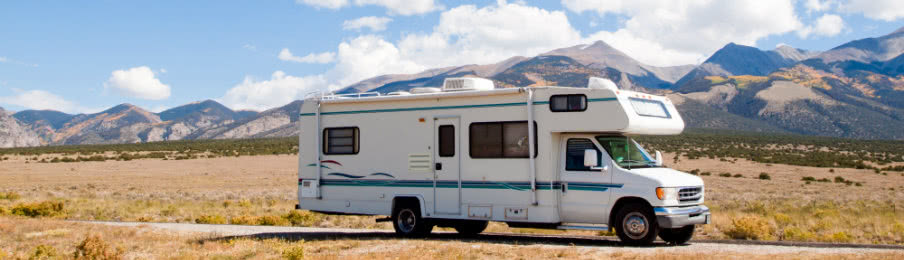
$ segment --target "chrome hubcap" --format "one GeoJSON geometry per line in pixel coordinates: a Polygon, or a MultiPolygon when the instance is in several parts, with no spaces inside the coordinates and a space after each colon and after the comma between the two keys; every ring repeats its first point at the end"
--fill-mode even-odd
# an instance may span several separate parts
{"type": "Polygon", "coordinates": [[[414,212],[409,209],[404,209],[399,212],[398,219],[397,221],[399,229],[406,233],[410,233],[414,228],[416,224],[416,217],[414,214],[414,212]]]}
{"type": "Polygon", "coordinates": [[[623,229],[625,230],[625,234],[629,237],[633,239],[640,239],[647,235],[648,231],[647,225],[648,221],[644,215],[638,212],[633,212],[628,214],[625,218],[623,225],[623,229]]]}

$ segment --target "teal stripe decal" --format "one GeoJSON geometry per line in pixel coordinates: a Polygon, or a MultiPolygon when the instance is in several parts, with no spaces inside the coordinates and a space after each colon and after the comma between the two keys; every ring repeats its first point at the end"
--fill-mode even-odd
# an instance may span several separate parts
{"type": "MultiPolygon", "coordinates": [[[[321,115],[334,115],[349,114],[372,113],[394,112],[413,111],[434,110],[455,109],[470,108],[493,107],[523,106],[527,106],[525,102],[517,102],[515,103],[482,104],[476,105],[444,106],[426,107],[399,108],[393,109],[362,110],[328,112],[321,113],[321,115]]],[[[617,99],[613,97],[614,98],[606,98],[588,99],[588,102],[615,101],[617,99]]],[[[537,101],[533,103],[539,105],[549,104],[549,101],[537,101]]],[[[300,116],[313,116],[317,113],[301,113],[300,116]]]]}
{"type": "MultiPolygon", "coordinates": [[[[344,186],[367,187],[398,187],[421,188],[430,188],[434,187],[434,182],[427,180],[385,180],[339,179],[324,179],[320,181],[322,186],[344,186]]],[[[497,189],[521,191],[530,191],[530,182],[504,182],[482,181],[461,181],[461,188],[466,189],[497,189]]],[[[611,188],[621,188],[624,184],[598,183],[572,182],[568,184],[568,190],[597,191],[606,191],[611,188]]],[[[536,188],[539,190],[557,190],[562,188],[561,182],[537,182],[536,188]]],[[[458,188],[458,181],[436,181],[436,188],[458,188]]],[[[301,184],[301,179],[298,183],[301,184]]]]}

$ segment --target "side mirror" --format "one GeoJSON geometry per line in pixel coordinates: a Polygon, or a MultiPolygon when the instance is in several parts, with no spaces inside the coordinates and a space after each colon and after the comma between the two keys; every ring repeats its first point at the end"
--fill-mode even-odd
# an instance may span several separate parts
{"type": "Polygon", "coordinates": [[[663,161],[661,152],[657,150],[655,153],[655,162],[656,166],[661,166],[663,165],[663,161]]]}
{"type": "Polygon", "coordinates": [[[598,166],[598,158],[597,151],[593,149],[586,149],[584,152],[584,163],[583,163],[585,167],[594,167],[598,166]]]}

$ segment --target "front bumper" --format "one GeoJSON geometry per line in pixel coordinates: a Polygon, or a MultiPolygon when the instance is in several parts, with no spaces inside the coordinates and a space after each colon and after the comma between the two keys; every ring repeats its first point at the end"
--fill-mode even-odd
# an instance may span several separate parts
{"type": "Polygon", "coordinates": [[[661,228],[679,228],[690,225],[705,224],[710,224],[711,220],[711,214],[708,208],[704,205],[696,205],[698,206],[684,207],[655,207],[654,212],[657,218],[658,223],[661,228]]]}

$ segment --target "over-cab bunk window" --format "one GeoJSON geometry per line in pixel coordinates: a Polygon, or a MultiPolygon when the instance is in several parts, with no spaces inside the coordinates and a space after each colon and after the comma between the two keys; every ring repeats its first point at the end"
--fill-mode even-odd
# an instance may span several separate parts
{"type": "Polygon", "coordinates": [[[550,99],[550,110],[553,112],[579,112],[587,110],[587,99],[585,95],[581,94],[572,94],[570,95],[553,95],[550,99]]]}
{"type": "MultiPolygon", "coordinates": [[[[471,123],[469,129],[469,153],[472,158],[529,158],[528,126],[526,121],[514,121],[512,122],[491,122],[471,123]]],[[[537,147],[537,139],[535,134],[534,139],[535,151],[538,151],[537,147]]],[[[537,126],[536,121],[534,124],[535,131],[537,126]]]]}
{"type": "Polygon", "coordinates": [[[339,127],[335,128],[324,128],[323,145],[323,153],[327,155],[357,154],[359,150],[359,129],[356,127],[339,127]]]}

